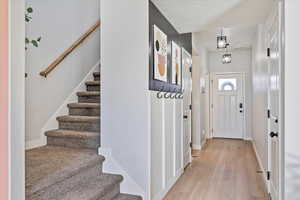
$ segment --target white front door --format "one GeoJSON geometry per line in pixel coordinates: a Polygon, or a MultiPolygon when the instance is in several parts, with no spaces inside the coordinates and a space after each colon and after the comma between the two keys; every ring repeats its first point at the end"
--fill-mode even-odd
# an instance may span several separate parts
{"type": "Polygon", "coordinates": [[[215,74],[213,80],[212,84],[213,90],[213,102],[212,106],[213,114],[213,137],[220,138],[225,138],[244,139],[245,110],[244,99],[244,75],[240,73],[227,73],[225,74],[215,74]]]}
{"type": "Polygon", "coordinates": [[[191,75],[190,68],[192,65],[192,58],[190,54],[182,48],[182,59],[183,83],[183,91],[184,95],[183,102],[183,150],[183,167],[186,167],[191,161],[191,115],[191,111],[190,107],[191,103],[192,85],[192,79],[191,75]]]}
{"type": "Polygon", "coordinates": [[[280,145],[279,141],[280,137],[279,128],[279,124],[281,120],[279,119],[280,113],[280,64],[279,41],[279,30],[278,17],[275,17],[273,23],[268,32],[269,48],[269,78],[268,101],[268,106],[269,110],[268,117],[269,117],[268,124],[268,135],[269,133],[268,142],[268,151],[269,179],[269,190],[272,200],[279,200],[279,188],[280,166],[280,145]]]}

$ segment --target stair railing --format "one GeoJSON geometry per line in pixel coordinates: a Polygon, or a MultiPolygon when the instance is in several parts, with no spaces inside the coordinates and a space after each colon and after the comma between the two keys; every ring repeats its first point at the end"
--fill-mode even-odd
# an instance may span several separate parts
{"type": "Polygon", "coordinates": [[[87,38],[98,28],[100,27],[100,20],[99,20],[91,27],[77,40],[61,55],[53,62],[44,70],[40,72],[40,75],[46,78],[66,57],[71,53],[87,38]]]}

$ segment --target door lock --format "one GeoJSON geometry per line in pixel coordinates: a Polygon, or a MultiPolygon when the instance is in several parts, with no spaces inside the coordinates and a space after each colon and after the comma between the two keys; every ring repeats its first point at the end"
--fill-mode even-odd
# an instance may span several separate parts
{"type": "Polygon", "coordinates": [[[272,132],[271,131],[270,136],[271,138],[278,137],[280,135],[278,133],[272,132]]]}
{"type": "Polygon", "coordinates": [[[183,116],[184,119],[188,119],[188,116],[186,115],[183,116]]]}

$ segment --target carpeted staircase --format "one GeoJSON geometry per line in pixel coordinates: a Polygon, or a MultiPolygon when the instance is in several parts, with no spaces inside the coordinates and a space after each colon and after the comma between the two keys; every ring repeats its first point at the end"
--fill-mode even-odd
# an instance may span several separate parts
{"type": "Polygon", "coordinates": [[[47,141],[47,145],[42,147],[26,151],[26,200],[141,200],[141,197],[127,194],[120,194],[120,184],[124,178],[120,175],[108,174],[102,172],[102,165],[105,159],[104,157],[97,154],[97,150],[100,145],[100,73],[94,73],[94,81],[86,81],[87,91],[77,92],[78,103],[72,103],[68,105],[70,115],[57,117],[59,128],[55,130],[46,131],[47,141]]]}

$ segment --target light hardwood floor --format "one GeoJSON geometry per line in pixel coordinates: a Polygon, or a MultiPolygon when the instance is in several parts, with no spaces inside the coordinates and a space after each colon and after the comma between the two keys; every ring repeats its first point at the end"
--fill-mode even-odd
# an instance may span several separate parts
{"type": "Polygon", "coordinates": [[[193,158],[192,163],[187,168],[185,172],[167,195],[164,200],[268,200],[268,195],[261,174],[257,173],[259,168],[252,145],[249,141],[222,139],[214,139],[209,140],[204,150],[197,152],[197,157],[193,158]]]}

